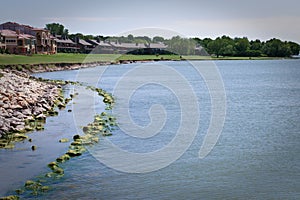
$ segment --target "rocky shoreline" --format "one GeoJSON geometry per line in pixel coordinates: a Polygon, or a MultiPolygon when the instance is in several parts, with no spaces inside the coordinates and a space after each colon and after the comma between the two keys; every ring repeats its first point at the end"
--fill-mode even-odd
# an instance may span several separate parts
{"type": "Polygon", "coordinates": [[[31,79],[28,73],[7,69],[1,70],[0,68],[0,141],[0,146],[5,148],[7,142],[5,136],[11,133],[22,133],[37,129],[42,129],[46,116],[55,113],[53,109],[55,105],[63,100],[60,86],[31,79]]]}
{"type": "Polygon", "coordinates": [[[25,72],[30,74],[31,73],[50,72],[54,71],[75,70],[85,68],[100,66],[110,65],[127,64],[140,62],[141,63],[148,62],[152,62],[156,60],[119,60],[121,61],[113,62],[106,62],[102,61],[98,62],[80,63],[53,63],[33,64],[18,64],[0,65],[0,69],[7,69],[15,71],[25,72]]]}
{"type": "Polygon", "coordinates": [[[93,67],[101,65],[106,65],[117,64],[119,63],[109,62],[92,62],[90,63],[53,63],[33,64],[17,64],[1,65],[0,68],[7,69],[15,71],[25,72],[30,74],[31,73],[50,72],[54,71],[73,70],[84,68],[93,67]]]}
{"type": "Polygon", "coordinates": [[[27,136],[21,133],[24,133],[35,130],[42,130],[47,116],[51,115],[55,115],[58,113],[53,109],[56,107],[63,108],[67,102],[63,97],[61,86],[55,82],[44,82],[29,75],[32,73],[70,70],[74,70],[83,68],[94,67],[101,65],[126,64],[137,62],[151,62],[150,60],[144,61],[124,61],[116,63],[106,62],[80,63],[31,64],[21,65],[11,65],[1,66],[0,71],[0,148],[14,148],[13,141],[21,141],[27,138],[27,136]]]}

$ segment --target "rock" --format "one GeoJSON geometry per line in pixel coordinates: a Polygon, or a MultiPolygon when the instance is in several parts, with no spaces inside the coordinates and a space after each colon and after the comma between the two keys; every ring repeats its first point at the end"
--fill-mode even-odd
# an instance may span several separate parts
{"type": "Polygon", "coordinates": [[[59,174],[64,174],[64,170],[63,169],[59,167],[55,167],[53,170],[54,173],[59,174]]]}
{"type": "Polygon", "coordinates": [[[33,110],[33,115],[37,115],[36,116],[43,113],[45,111],[46,111],[44,108],[40,107],[35,107],[33,110]]]}
{"type": "Polygon", "coordinates": [[[74,140],[80,139],[80,135],[77,134],[73,136],[73,140],[76,141],[74,140]]]}
{"type": "Polygon", "coordinates": [[[3,127],[4,125],[4,120],[1,116],[0,118],[0,127],[3,127]]]}
{"type": "Polygon", "coordinates": [[[13,109],[22,109],[23,107],[17,104],[13,105],[11,105],[10,108],[13,109]]]}
{"type": "Polygon", "coordinates": [[[22,114],[27,116],[32,115],[32,113],[30,109],[23,109],[22,112],[22,114]]]}
{"type": "Polygon", "coordinates": [[[3,99],[2,97],[2,102],[5,103],[9,102],[9,98],[8,97],[4,97],[3,99]]]}
{"type": "Polygon", "coordinates": [[[48,165],[48,167],[51,169],[55,169],[53,168],[58,167],[58,164],[56,162],[50,162],[48,165]]]}
{"type": "Polygon", "coordinates": [[[15,131],[20,132],[24,131],[25,130],[25,126],[23,125],[18,125],[17,127],[16,125],[15,131]]]}
{"type": "Polygon", "coordinates": [[[50,116],[54,116],[58,115],[58,111],[53,110],[49,110],[51,111],[48,111],[48,113],[50,116]]]}
{"type": "Polygon", "coordinates": [[[69,142],[69,139],[65,138],[63,138],[59,140],[60,143],[64,143],[69,142]]]}
{"type": "Polygon", "coordinates": [[[19,119],[22,119],[26,117],[27,116],[23,115],[24,114],[18,111],[14,111],[13,114],[13,116],[19,119]]]}
{"type": "Polygon", "coordinates": [[[49,110],[52,108],[50,107],[52,106],[48,105],[48,103],[43,103],[42,106],[44,109],[49,110]]]}
{"type": "Polygon", "coordinates": [[[49,186],[42,186],[41,189],[42,192],[45,192],[49,190],[49,186]]]}
{"type": "Polygon", "coordinates": [[[19,125],[25,125],[25,121],[24,123],[21,119],[14,117],[13,117],[9,119],[9,122],[11,126],[15,128],[19,125]]]}
{"type": "Polygon", "coordinates": [[[0,197],[0,200],[17,200],[20,198],[18,196],[14,195],[9,195],[11,196],[0,197]]]}
{"type": "Polygon", "coordinates": [[[26,181],[24,186],[27,187],[35,184],[35,182],[31,180],[28,180],[26,181]]]}
{"type": "Polygon", "coordinates": [[[40,115],[36,116],[36,119],[39,120],[45,121],[44,120],[46,119],[46,115],[42,114],[38,114],[40,115]]]}
{"type": "Polygon", "coordinates": [[[65,161],[70,159],[70,156],[68,154],[64,154],[64,155],[56,159],[57,162],[65,162],[65,161]]]}
{"type": "Polygon", "coordinates": [[[22,107],[23,108],[27,107],[30,105],[24,100],[20,101],[18,101],[18,105],[22,107]]]}
{"type": "Polygon", "coordinates": [[[3,106],[4,109],[10,109],[11,105],[9,103],[5,103],[3,106]]]}
{"type": "Polygon", "coordinates": [[[74,157],[82,155],[82,153],[78,151],[74,150],[69,150],[67,151],[69,152],[65,153],[71,157],[74,157]]]}
{"type": "Polygon", "coordinates": [[[23,134],[17,133],[18,134],[14,134],[14,138],[22,139],[26,139],[29,137],[23,134]]]}

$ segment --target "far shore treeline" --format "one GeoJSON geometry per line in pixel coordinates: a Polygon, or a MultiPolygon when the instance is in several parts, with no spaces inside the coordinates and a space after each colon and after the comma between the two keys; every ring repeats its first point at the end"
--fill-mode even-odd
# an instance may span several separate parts
{"type": "Polygon", "coordinates": [[[239,38],[241,37],[232,38],[228,36],[217,37],[216,39],[206,38],[202,39],[198,38],[183,38],[179,36],[172,37],[171,39],[166,39],[160,36],[156,36],[152,38],[145,36],[137,36],[135,37],[132,35],[116,37],[117,36],[85,35],[79,33],[73,34],[69,34],[69,31],[62,24],[56,23],[49,24],[46,24],[46,29],[50,30],[51,34],[56,35],[60,35],[65,38],[73,39],[78,38],[86,40],[91,39],[96,39],[108,42],[129,43],[142,43],[146,44],[153,43],[163,43],[168,45],[168,51],[181,55],[194,55],[196,50],[202,55],[228,56],[247,57],[257,57],[261,56],[276,57],[289,57],[293,55],[299,55],[300,45],[291,41],[282,41],[279,39],[274,38],[266,41],[262,41],[258,39],[254,40],[250,40],[246,37],[239,38]]]}

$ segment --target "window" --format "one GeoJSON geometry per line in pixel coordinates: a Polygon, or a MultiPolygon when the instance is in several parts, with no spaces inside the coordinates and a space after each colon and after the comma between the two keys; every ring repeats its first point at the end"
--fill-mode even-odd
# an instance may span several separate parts
{"type": "Polygon", "coordinates": [[[23,46],[23,40],[18,40],[17,44],[19,45],[17,46],[23,46]]]}
{"type": "Polygon", "coordinates": [[[16,40],[8,39],[7,38],[6,43],[16,43],[16,40]]]}

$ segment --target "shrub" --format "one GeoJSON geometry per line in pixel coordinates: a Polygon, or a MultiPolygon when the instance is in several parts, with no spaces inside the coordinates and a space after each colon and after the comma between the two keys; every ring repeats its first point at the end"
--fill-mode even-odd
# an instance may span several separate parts
{"type": "Polygon", "coordinates": [[[7,49],[5,49],[4,53],[9,54],[10,54],[9,50],[7,49]]]}
{"type": "Polygon", "coordinates": [[[16,68],[18,71],[22,71],[23,69],[21,65],[17,65],[16,68]]]}

